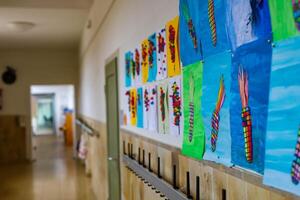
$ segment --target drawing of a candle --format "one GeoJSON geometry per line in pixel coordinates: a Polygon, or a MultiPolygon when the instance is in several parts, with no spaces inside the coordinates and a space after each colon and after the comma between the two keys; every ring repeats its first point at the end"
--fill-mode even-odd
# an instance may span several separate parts
{"type": "Polygon", "coordinates": [[[216,145],[218,137],[219,128],[219,124],[220,118],[219,113],[221,109],[225,99],[225,93],[224,78],[222,74],[220,81],[220,84],[218,94],[216,106],[214,111],[212,115],[211,126],[212,127],[211,134],[211,149],[213,153],[216,149],[216,145]]]}
{"type": "Polygon", "coordinates": [[[194,83],[194,79],[193,75],[191,75],[189,81],[189,140],[191,143],[193,138],[194,124],[194,94],[195,90],[194,83]]]}
{"type": "Polygon", "coordinates": [[[208,0],[208,16],[210,28],[211,34],[211,39],[214,47],[215,46],[217,45],[217,31],[215,19],[214,2],[214,0],[208,0]]]}
{"type": "Polygon", "coordinates": [[[197,37],[196,34],[195,27],[192,20],[189,9],[188,2],[189,1],[185,0],[183,4],[183,15],[186,22],[188,26],[189,35],[190,35],[193,45],[195,50],[197,51],[198,47],[197,37]]]}
{"type": "Polygon", "coordinates": [[[300,180],[300,128],[299,126],[297,141],[295,152],[294,154],[295,158],[292,163],[291,175],[292,181],[295,185],[298,185],[300,180]]]}
{"type": "Polygon", "coordinates": [[[251,111],[249,106],[248,103],[249,96],[248,91],[248,77],[247,72],[242,68],[244,67],[240,66],[238,76],[239,87],[241,100],[242,106],[242,113],[241,113],[243,132],[244,136],[245,148],[245,153],[247,162],[252,163],[253,161],[253,152],[252,133],[252,128],[251,111]]]}

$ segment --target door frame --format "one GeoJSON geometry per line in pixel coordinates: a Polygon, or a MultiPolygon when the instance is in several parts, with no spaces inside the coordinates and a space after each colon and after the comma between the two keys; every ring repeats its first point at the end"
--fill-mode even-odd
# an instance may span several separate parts
{"type": "MultiPolygon", "coordinates": [[[[120,140],[119,113],[119,78],[118,67],[119,63],[118,61],[119,55],[118,57],[119,50],[115,51],[110,57],[106,59],[105,64],[105,90],[106,110],[106,118],[108,121],[108,108],[107,104],[108,100],[107,91],[107,78],[109,74],[115,72],[116,80],[115,85],[116,83],[116,92],[117,106],[116,111],[117,109],[116,118],[116,123],[117,131],[118,137],[117,135],[118,141],[117,150],[118,154],[117,158],[118,164],[118,170],[119,188],[120,200],[121,200],[122,195],[121,180],[121,174],[120,145],[120,140]],[[108,65],[112,62],[115,62],[115,68],[113,69],[108,65]]],[[[107,169],[109,166],[109,146],[108,137],[109,139],[108,132],[108,124],[106,121],[107,135],[107,169]]],[[[108,188],[110,184],[109,181],[109,174],[108,175],[108,188]]],[[[108,190],[108,199],[111,200],[109,196],[109,187],[108,190]]],[[[109,169],[106,171],[109,173],[109,169]]]]}

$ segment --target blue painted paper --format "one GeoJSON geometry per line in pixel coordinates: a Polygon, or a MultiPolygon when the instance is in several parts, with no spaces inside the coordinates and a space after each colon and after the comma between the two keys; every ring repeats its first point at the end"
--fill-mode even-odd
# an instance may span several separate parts
{"type": "Polygon", "coordinates": [[[233,59],[232,71],[231,78],[232,78],[231,89],[230,118],[231,127],[232,149],[231,155],[232,155],[232,163],[245,168],[253,170],[259,173],[263,173],[264,163],[265,139],[268,109],[269,84],[272,52],[271,44],[265,39],[260,39],[237,48],[234,54],[233,59]],[[248,104],[251,110],[253,146],[253,163],[248,163],[245,156],[244,139],[241,116],[242,110],[241,99],[239,90],[238,73],[241,66],[248,75],[249,104],[248,104]]]}
{"type": "Polygon", "coordinates": [[[200,22],[199,7],[200,1],[199,1],[180,0],[179,10],[180,14],[179,19],[179,40],[180,56],[183,66],[186,66],[194,63],[198,61],[202,60],[202,50],[200,30],[201,26],[200,22]],[[188,23],[190,19],[193,24],[194,36],[196,39],[196,41],[194,45],[194,43],[190,33],[189,32],[189,28],[188,23]],[[196,49],[195,46],[196,43],[196,49]]]}
{"type": "Polygon", "coordinates": [[[137,127],[142,128],[143,128],[143,120],[144,122],[143,117],[143,88],[141,87],[142,88],[138,88],[137,91],[137,127]]]}
{"type": "Polygon", "coordinates": [[[300,196],[300,184],[296,185],[292,183],[291,175],[292,163],[296,156],[294,156],[297,140],[297,135],[300,123],[300,80],[299,76],[300,72],[300,38],[298,37],[276,43],[273,53],[270,89],[270,99],[268,117],[268,126],[266,140],[266,154],[265,159],[264,184],[278,188],[295,194],[300,196]]]}
{"type": "Polygon", "coordinates": [[[131,63],[133,56],[132,52],[128,51],[130,52],[125,53],[125,85],[126,87],[130,87],[131,85],[132,68],[132,61],[131,63]]]}
{"type": "Polygon", "coordinates": [[[271,35],[272,33],[270,15],[268,1],[264,0],[263,1],[249,0],[229,0],[227,6],[228,6],[227,10],[229,13],[229,25],[228,29],[233,51],[234,50],[241,45],[251,42],[259,38],[267,38],[271,39],[271,35]]]}
{"type": "Polygon", "coordinates": [[[206,151],[204,155],[204,159],[214,161],[229,166],[231,165],[231,147],[230,124],[230,95],[231,73],[231,61],[232,57],[230,52],[222,52],[206,59],[204,63],[203,80],[202,92],[203,94],[201,99],[202,105],[202,112],[204,123],[206,139],[206,151]],[[220,79],[223,75],[224,80],[225,90],[225,99],[222,107],[219,113],[220,118],[219,123],[219,129],[217,142],[216,146],[216,150],[213,152],[211,148],[212,115],[215,110],[219,89],[220,79]]]}
{"type": "Polygon", "coordinates": [[[149,69],[149,73],[148,82],[151,82],[156,81],[157,69],[157,46],[156,37],[156,33],[155,33],[150,36],[149,35],[148,42],[148,57],[149,69]]]}

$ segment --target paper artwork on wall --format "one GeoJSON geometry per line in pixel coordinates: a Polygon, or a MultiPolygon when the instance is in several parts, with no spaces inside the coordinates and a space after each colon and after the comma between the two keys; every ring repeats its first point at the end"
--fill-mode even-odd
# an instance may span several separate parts
{"type": "Polygon", "coordinates": [[[158,123],[159,133],[162,134],[169,134],[169,111],[168,96],[169,92],[168,91],[168,82],[162,82],[164,83],[160,83],[157,87],[158,95],[157,94],[158,102],[158,123]]]}
{"type": "Polygon", "coordinates": [[[202,159],[205,151],[205,133],[203,121],[201,113],[201,106],[202,86],[203,66],[203,62],[196,62],[196,63],[183,67],[183,107],[184,129],[183,142],[182,153],[193,158],[202,159]]]}
{"type": "Polygon", "coordinates": [[[157,80],[162,80],[166,78],[167,78],[167,53],[166,34],[166,30],[167,29],[163,28],[156,34],[157,42],[156,40],[157,46],[157,80]]]}
{"type": "Polygon", "coordinates": [[[137,91],[134,87],[133,89],[130,89],[130,114],[131,112],[130,117],[130,123],[132,126],[136,126],[137,124],[137,91]]]}
{"type": "Polygon", "coordinates": [[[202,113],[204,124],[206,136],[206,151],[204,155],[204,159],[213,161],[224,164],[227,166],[231,166],[231,147],[230,124],[230,95],[231,73],[231,57],[232,59],[231,53],[227,52],[223,52],[216,55],[215,56],[211,56],[205,60],[203,72],[203,81],[202,92],[203,94],[201,99],[202,107],[202,113]]]}
{"type": "Polygon", "coordinates": [[[300,81],[299,77],[300,71],[300,38],[298,37],[278,42],[273,49],[273,53],[271,75],[270,90],[267,133],[266,140],[266,151],[264,177],[264,184],[290,192],[295,194],[300,195],[300,141],[300,81]]]}
{"type": "Polygon", "coordinates": [[[125,87],[129,87],[131,86],[132,72],[132,52],[128,51],[130,52],[125,53],[125,87]]]}
{"type": "Polygon", "coordinates": [[[140,85],[142,82],[142,74],[141,67],[142,69],[141,64],[141,54],[139,48],[135,48],[134,53],[134,59],[133,57],[134,63],[134,68],[136,72],[135,73],[135,81],[134,79],[135,85],[140,85]]]}
{"type": "Polygon", "coordinates": [[[149,35],[148,42],[148,55],[149,73],[148,82],[151,82],[156,81],[157,69],[157,48],[156,37],[156,33],[155,33],[150,36],[149,35]]]}
{"type": "Polygon", "coordinates": [[[167,46],[167,59],[168,75],[169,77],[173,77],[179,75],[180,75],[181,71],[180,60],[179,56],[178,39],[178,35],[179,17],[177,16],[166,24],[166,28],[167,46]]]}
{"type": "Polygon", "coordinates": [[[175,77],[169,81],[168,91],[169,91],[169,107],[170,127],[170,133],[173,135],[178,136],[182,134],[183,127],[182,114],[183,116],[182,109],[182,105],[181,86],[181,77],[175,77]]]}
{"type": "Polygon", "coordinates": [[[156,132],[157,130],[157,116],[157,106],[158,108],[157,101],[157,89],[155,85],[147,85],[149,86],[144,86],[144,128],[147,129],[152,132],[156,132]]]}
{"type": "Polygon", "coordinates": [[[300,34],[299,30],[300,16],[300,8],[299,6],[300,4],[298,0],[275,0],[277,1],[272,0],[274,1],[269,1],[269,5],[270,9],[272,26],[273,36],[274,41],[277,41],[289,38],[300,34]]]}
{"type": "Polygon", "coordinates": [[[130,90],[127,90],[125,93],[126,105],[124,111],[124,113],[126,117],[126,119],[124,119],[125,124],[131,124],[131,100],[130,96],[131,94],[130,90]]]}
{"type": "Polygon", "coordinates": [[[180,12],[180,29],[179,27],[180,33],[179,35],[180,39],[180,56],[183,66],[187,66],[188,65],[196,62],[202,60],[202,46],[201,42],[202,38],[200,34],[200,30],[202,27],[200,23],[199,16],[199,7],[200,1],[196,1],[180,0],[180,4],[179,8],[180,12]]]}
{"type": "Polygon", "coordinates": [[[228,27],[230,39],[232,44],[232,48],[235,49],[240,46],[255,40],[259,38],[266,38],[271,39],[271,35],[272,33],[270,15],[269,10],[268,1],[264,0],[230,0],[227,4],[227,10],[229,13],[229,27],[228,27]]]}
{"type": "Polygon", "coordinates": [[[263,173],[264,165],[264,156],[263,152],[265,151],[265,139],[267,119],[267,114],[270,74],[272,51],[270,43],[264,39],[260,39],[240,47],[234,51],[231,79],[232,77],[231,88],[230,119],[232,146],[231,152],[232,156],[232,162],[239,166],[253,170],[259,173],[263,173]]]}
{"type": "Polygon", "coordinates": [[[147,83],[149,76],[149,66],[148,49],[149,45],[148,43],[148,39],[147,39],[143,41],[141,45],[141,56],[142,60],[141,58],[142,74],[142,83],[147,83]]]}
{"type": "Polygon", "coordinates": [[[137,91],[137,127],[142,128],[143,128],[143,101],[144,103],[143,98],[143,88],[141,87],[142,88],[138,88],[137,91]]]}

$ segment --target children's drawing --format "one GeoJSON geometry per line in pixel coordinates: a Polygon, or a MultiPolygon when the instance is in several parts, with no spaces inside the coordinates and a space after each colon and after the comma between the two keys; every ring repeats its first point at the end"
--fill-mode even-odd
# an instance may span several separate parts
{"type": "Polygon", "coordinates": [[[293,6],[293,14],[295,22],[295,25],[299,32],[300,30],[300,1],[298,0],[292,0],[293,6]]]}
{"type": "Polygon", "coordinates": [[[131,52],[127,52],[126,54],[125,52],[125,87],[130,87],[131,85],[132,69],[132,54],[131,52]]]}
{"type": "Polygon", "coordinates": [[[211,36],[211,38],[213,46],[216,46],[217,44],[217,32],[215,17],[215,13],[214,0],[208,0],[208,16],[210,28],[211,36]]]}
{"type": "Polygon", "coordinates": [[[130,114],[131,124],[132,126],[136,126],[137,124],[137,90],[134,88],[130,90],[130,106],[131,116],[130,114]]]}
{"type": "Polygon", "coordinates": [[[168,76],[171,77],[175,76],[180,75],[181,71],[179,55],[178,42],[178,33],[179,17],[175,17],[175,18],[168,22],[166,26],[167,47],[167,62],[168,72],[168,76]]]}
{"type": "Polygon", "coordinates": [[[168,94],[168,82],[166,82],[158,85],[157,89],[158,91],[158,119],[159,123],[158,125],[160,134],[169,134],[169,113],[168,94]]]}
{"type": "Polygon", "coordinates": [[[143,128],[143,88],[138,88],[137,91],[137,127],[142,128],[143,128]]]}
{"type": "Polygon", "coordinates": [[[142,59],[141,63],[142,69],[142,83],[146,83],[148,81],[149,75],[149,65],[148,50],[149,46],[148,41],[148,39],[147,39],[143,41],[141,47],[141,51],[142,59]]]}
{"type": "Polygon", "coordinates": [[[202,85],[202,78],[203,66],[202,62],[199,62],[192,64],[183,68],[183,103],[184,103],[183,107],[184,127],[183,145],[182,152],[183,154],[197,159],[202,159],[205,149],[205,137],[203,120],[201,114],[201,107],[202,85]]]}
{"type": "Polygon", "coordinates": [[[130,95],[131,94],[130,90],[127,90],[125,93],[126,101],[127,99],[126,105],[124,111],[126,113],[124,113],[126,117],[125,116],[124,123],[125,124],[127,124],[125,125],[129,124],[129,121],[131,124],[131,102],[130,104],[131,100],[130,95]]]}
{"type": "Polygon", "coordinates": [[[155,85],[152,85],[148,86],[144,86],[144,128],[150,130],[148,131],[157,132],[157,93],[157,89],[155,85]]]}
{"type": "Polygon", "coordinates": [[[156,35],[157,39],[157,80],[162,80],[166,78],[167,78],[167,54],[166,37],[166,29],[164,28],[158,32],[157,33],[156,35]]]}
{"type": "Polygon", "coordinates": [[[169,104],[170,110],[169,108],[170,114],[169,112],[170,122],[170,133],[177,136],[181,134],[182,130],[183,127],[181,126],[183,125],[182,118],[182,110],[181,83],[181,79],[180,77],[176,77],[176,78],[170,80],[169,83],[168,89],[169,93],[169,104]]]}
{"type": "Polygon", "coordinates": [[[141,63],[141,57],[140,52],[138,48],[137,47],[134,51],[134,63],[136,72],[135,75],[136,79],[135,77],[135,83],[136,85],[140,85],[141,83],[142,78],[141,63]]]}
{"type": "Polygon", "coordinates": [[[295,149],[294,157],[295,157],[292,163],[291,176],[292,182],[296,185],[298,185],[300,180],[300,126],[299,128],[297,138],[297,143],[295,149]]]}
{"type": "Polygon", "coordinates": [[[155,33],[150,36],[149,35],[148,42],[148,57],[149,69],[149,73],[148,82],[151,82],[156,81],[157,69],[157,50],[156,35],[155,33]]]}

